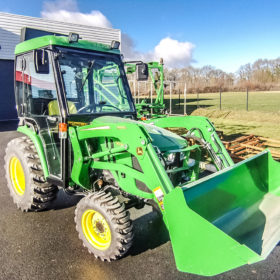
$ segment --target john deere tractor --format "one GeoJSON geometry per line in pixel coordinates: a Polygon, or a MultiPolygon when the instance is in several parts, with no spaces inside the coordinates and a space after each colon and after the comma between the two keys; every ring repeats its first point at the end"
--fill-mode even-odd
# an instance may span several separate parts
{"type": "MultiPolygon", "coordinates": [[[[205,117],[184,116],[180,117],[162,116],[142,121],[138,119],[117,42],[107,45],[81,40],[77,34],[71,33],[67,36],[50,34],[23,41],[15,48],[15,95],[19,121],[18,131],[23,135],[9,142],[6,149],[5,168],[8,187],[15,204],[23,211],[37,211],[50,208],[59,187],[69,194],[83,196],[76,207],[75,216],[76,228],[83,243],[93,255],[103,261],[115,260],[125,255],[133,243],[133,228],[129,213],[132,207],[139,209],[148,204],[160,213],[169,232],[177,267],[181,271],[202,275],[214,275],[243,265],[257,262],[266,258],[280,240],[280,165],[272,159],[269,150],[235,165],[220,140],[212,123],[205,117]],[[173,129],[179,129],[181,135],[175,134],[173,129]]],[[[143,63],[137,63],[139,73],[145,74],[143,63]]]]}

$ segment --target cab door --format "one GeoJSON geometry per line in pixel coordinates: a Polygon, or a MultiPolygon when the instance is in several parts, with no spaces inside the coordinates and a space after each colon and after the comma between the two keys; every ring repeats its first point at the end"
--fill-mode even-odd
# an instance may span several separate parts
{"type": "MultiPolygon", "coordinates": [[[[16,84],[16,98],[19,117],[23,117],[30,123],[37,127],[38,133],[42,141],[50,175],[58,179],[62,179],[61,162],[61,147],[58,132],[58,125],[61,120],[57,97],[57,91],[53,71],[52,63],[47,63],[45,67],[45,71],[38,73],[35,66],[34,59],[34,53],[32,52],[27,54],[17,57],[15,78],[16,84]]],[[[45,56],[50,57],[48,51],[45,51],[45,56]]]]}

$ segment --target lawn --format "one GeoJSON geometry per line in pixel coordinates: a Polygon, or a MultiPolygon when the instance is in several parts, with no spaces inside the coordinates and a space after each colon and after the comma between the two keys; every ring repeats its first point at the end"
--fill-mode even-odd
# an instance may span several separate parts
{"type": "Polygon", "coordinates": [[[253,111],[249,112],[245,111],[231,111],[227,110],[207,109],[201,108],[192,112],[192,115],[205,116],[209,118],[214,124],[217,130],[221,130],[228,136],[232,139],[244,135],[248,135],[252,134],[273,139],[280,140],[280,114],[278,113],[263,112],[253,111]]]}
{"type": "MultiPolygon", "coordinates": [[[[173,94],[171,100],[172,98],[172,113],[179,113],[179,114],[184,112],[184,104],[186,105],[187,113],[190,114],[199,107],[213,109],[220,109],[220,93],[210,93],[190,94],[187,93],[187,100],[186,104],[184,102],[184,95],[173,94]]],[[[248,111],[273,112],[280,113],[280,91],[263,91],[261,92],[249,92],[248,97],[248,111]]],[[[221,106],[222,110],[235,110],[240,111],[246,110],[247,106],[247,96],[246,92],[222,92],[221,97],[221,106]]],[[[168,109],[170,109],[170,95],[167,93],[164,101],[168,109]]],[[[150,97],[146,97],[149,103],[150,101],[150,97]]]]}
{"type": "MultiPolygon", "coordinates": [[[[219,93],[213,93],[199,94],[199,99],[197,102],[197,94],[187,94],[186,110],[187,114],[205,116],[209,118],[215,125],[216,129],[223,130],[225,134],[235,136],[251,134],[280,140],[280,92],[271,91],[269,92],[249,92],[248,113],[246,110],[246,92],[226,92],[222,93],[222,110],[220,110],[220,97],[219,93]]],[[[172,114],[184,114],[184,97],[182,93],[179,99],[179,95],[172,95],[172,114]]],[[[167,108],[170,109],[170,97],[167,93],[165,96],[165,103],[167,108]]]]}
{"type": "MultiPolygon", "coordinates": [[[[280,112],[280,92],[273,91],[267,92],[248,92],[248,110],[251,111],[276,112],[280,112]]],[[[220,93],[204,93],[199,95],[197,100],[197,94],[187,94],[187,109],[189,105],[191,108],[195,107],[199,107],[215,109],[220,109],[220,93]]],[[[221,95],[221,105],[222,109],[227,110],[246,110],[247,98],[246,92],[223,92],[221,95]]],[[[183,107],[184,103],[183,94],[179,101],[179,94],[171,97],[175,102],[172,107],[175,111],[179,106],[183,107]]],[[[169,98],[169,96],[165,96],[166,102],[169,98]]]]}

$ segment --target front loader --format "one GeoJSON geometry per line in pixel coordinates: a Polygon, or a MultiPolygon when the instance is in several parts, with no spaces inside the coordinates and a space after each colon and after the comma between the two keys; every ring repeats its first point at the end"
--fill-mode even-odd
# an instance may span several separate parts
{"type": "Polygon", "coordinates": [[[177,267],[180,271],[202,275],[215,275],[243,265],[257,262],[266,258],[280,240],[280,164],[272,159],[269,150],[235,165],[220,140],[213,125],[207,118],[190,116],[174,117],[157,117],[144,121],[138,119],[117,42],[113,41],[110,46],[78,39],[78,35],[70,32],[69,36],[47,35],[24,41],[17,45],[15,52],[15,93],[19,122],[18,131],[23,135],[7,144],[5,160],[5,168],[8,187],[15,204],[23,211],[37,211],[50,208],[59,187],[71,195],[79,195],[83,197],[77,205],[75,213],[76,228],[83,243],[93,255],[103,261],[110,261],[118,259],[127,253],[133,242],[133,226],[128,211],[133,207],[139,209],[149,204],[160,213],[169,232],[177,267]],[[178,135],[171,131],[175,128],[184,129],[185,133],[178,135]]]}

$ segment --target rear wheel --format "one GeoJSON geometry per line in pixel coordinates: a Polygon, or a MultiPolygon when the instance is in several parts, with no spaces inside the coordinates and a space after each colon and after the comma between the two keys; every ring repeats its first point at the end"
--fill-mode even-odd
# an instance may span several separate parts
{"type": "Polygon", "coordinates": [[[78,204],[76,208],[75,215],[76,228],[79,233],[79,238],[83,241],[83,245],[88,248],[89,252],[95,255],[96,258],[99,258],[103,261],[108,261],[115,260],[123,256],[131,246],[133,237],[132,227],[132,223],[129,217],[129,213],[121,203],[109,193],[101,192],[97,192],[84,197],[78,204]]]}
{"type": "Polygon", "coordinates": [[[56,197],[57,187],[50,184],[45,181],[44,176],[39,157],[38,157],[36,149],[32,141],[27,137],[22,137],[11,140],[7,145],[5,159],[5,170],[7,182],[11,197],[12,197],[15,204],[23,211],[33,210],[34,211],[42,210],[48,207],[51,201],[56,197]]]}

